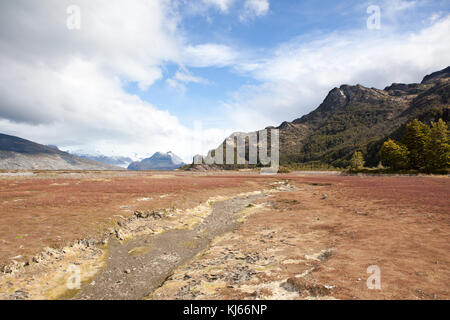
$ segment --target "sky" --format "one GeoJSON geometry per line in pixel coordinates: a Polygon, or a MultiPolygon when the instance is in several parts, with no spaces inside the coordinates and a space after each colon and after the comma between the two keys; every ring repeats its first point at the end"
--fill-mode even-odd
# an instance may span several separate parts
{"type": "Polygon", "coordinates": [[[17,136],[44,144],[57,145],[61,150],[95,155],[128,156],[138,160],[157,152],[172,151],[189,163],[195,154],[203,154],[218,145],[234,131],[247,132],[293,120],[314,110],[334,87],[344,84],[383,88],[394,82],[410,83],[420,82],[424,75],[450,66],[450,0],[301,1],[291,0],[69,0],[1,0],[0,8],[0,132],[17,136]]]}

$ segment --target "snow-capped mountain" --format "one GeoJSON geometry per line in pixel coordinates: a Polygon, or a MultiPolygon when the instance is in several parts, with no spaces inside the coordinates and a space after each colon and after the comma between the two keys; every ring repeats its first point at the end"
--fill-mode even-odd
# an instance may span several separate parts
{"type": "Polygon", "coordinates": [[[184,165],[182,159],[170,151],[166,153],[157,152],[152,156],[141,161],[133,162],[128,166],[128,170],[173,170],[179,168],[184,165]]]}

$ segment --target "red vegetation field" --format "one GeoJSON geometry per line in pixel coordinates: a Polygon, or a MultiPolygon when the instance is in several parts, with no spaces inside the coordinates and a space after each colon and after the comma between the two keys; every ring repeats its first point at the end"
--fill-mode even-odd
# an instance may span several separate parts
{"type": "Polygon", "coordinates": [[[128,216],[135,210],[160,209],[172,207],[181,208],[193,207],[206,200],[211,196],[257,189],[266,179],[258,175],[250,179],[246,175],[236,176],[223,175],[209,176],[178,175],[163,173],[55,173],[40,173],[34,176],[14,177],[0,177],[0,265],[11,263],[12,258],[20,256],[19,261],[37,253],[46,246],[62,246],[74,240],[97,235],[108,227],[109,219],[115,215],[128,216]]]}
{"type": "MultiPolygon", "coordinates": [[[[266,188],[271,182],[287,179],[296,188],[292,191],[275,194],[268,200],[273,205],[270,209],[255,213],[231,236],[222,241],[224,248],[233,252],[241,252],[243,256],[260,254],[277,266],[278,271],[260,278],[261,283],[254,285],[255,291],[243,291],[228,282],[224,288],[213,291],[207,298],[275,298],[279,289],[263,285],[287,282],[301,294],[296,298],[312,298],[304,292],[327,289],[323,296],[344,299],[450,299],[450,181],[448,177],[419,176],[366,176],[302,175],[296,173],[271,177],[245,173],[216,173],[212,175],[160,173],[42,173],[33,176],[21,177],[4,176],[0,178],[0,264],[5,264],[34,255],[47,246],[61,246],[78,239],[96,236],[111,225],[111,218],[117,215],[128,216],[138,209],[184,208],[193,207],[213,196],[234,194],[266,188]],[[366,270],[369,265],[379,265],[382,276],[382,290],[368,290],[365,282],[368,276],[366,270]],[[308,257],[319,252],[330,252],[326,259],[320,260],[308,257]],[[302,278],[298,276],[307,271],[311,273],[302,278]]],[[[220,242],[201,258],[204,266],[218,258],[223,250],[220,242]]],[[[243,261],[227,258],[223,272],[235,272],[226,268],[243,261]]],[[[175,298],[177,293],[175,285],[173,291],[167,290],[162,298],[175,298]]],[[[198,270],[200,276],[207,271],[198,270]]]]}

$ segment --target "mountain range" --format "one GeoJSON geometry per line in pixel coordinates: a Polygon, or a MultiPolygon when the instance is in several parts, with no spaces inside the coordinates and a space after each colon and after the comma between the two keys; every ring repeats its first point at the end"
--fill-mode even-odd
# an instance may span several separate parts
{"type": "Polygon", "coordinates": [[[149,158],[144,159],[141,161],[131,163],[128,167],[128,170],[140,171],[141,170],[172,170],[177,169],[185,165],[182,160],[182,159],[177,156],[172,152],[170,151],[166,153],[162,153],[158,152],[149,158]]]}
{"type": "Polygon", "coordinates": [[[102,155],[72,154],[63,151],[54,145],[44,145],[10,135],[0,134],[0,170],[122,170],[128,168],[128,170],[173,170],[185,165],[181,159],[172,152],[164,153],[157,152],[152,157],[134,162],[128,157],[110,157],[102,155]]]}
{"type": "Polygon", "coordinates": [[[91,160],[109,165],[116,166],[126,169],[133,161],[130,157],[118,156],[93,155],[85,154],[80,154],[76,153],[73,155],[75,155],[83,159],[91,160]]]}
{"type": "MultiPolygon", "coordinates": [[[[286,121],[277,127],[267,127],[266,129],[279,129],[280,137],[280,165],[329,165],[335,167],[347,167],[353,151],[362,151],[368,166],[376,166],[379,162],[379,151],[383,143],[388,138],[398,139],[402,134],[406,123],[416,118],[428,124],[441,118],[445,121],[449,121],[450,95],[450,66],[424,77],[421,83],[404,84],[400,83],[395,83],[383,89],[369,88],[359,85],[344,85],[332,89],[321,104],[312,112],[290,122],[286,121]]],[[[233,138],[244,133],[234,133],[217,148],[222,147],[233,138]]],[[[248,149],[245,156],[248,161],[248,149]]]]}
{"type": "Polygon", "coordinates": [[[118,170],[122,168],[86,159],[81,158],[60,150],[54,146],[47,146],[17,137],[3,134],[0,134],[0,169],[3,170],[118,170]]]}
{"type": "MultiPolygon", "coordinates": [[[[416,118],[428,124],[441,118],[445,121],[449,122],[450,100],[450,66],[442,70],[426,75],[420,83],[405,84],[395,83],[383,89],[369,88],[359,85],[342,85],[331,90],[320,105],[312,112],[290,122],[286,121],[277,127],[269,127],[265,129],[280,129],[280,164],[288,166],[293,165],[329,165],[335,167],[347,167],[350,158],[354,151],[362,151],[367,166],[376,166],[379,162],[379,151],[383,142],[389,138],[398,139],[402,134],[406,123],[416,118]]],[[[164,153],[157,152],[149,158],[134,162],[128,157],[113,157],[85,155],[73,155],[60,150],[55,146],[46,146],[10,135],[0,134],[0,169],[7,170],[60,170],[118,170],[128,166],[128,170],[173,170],[184,166],[183,161],[172,152],[164,153]]],[[[230,137],[234,138],[245,133],[233,133],[230,137]]],[[[223,147],[228,139],[218,147],[223,147]]],[[[245,156],[248,161],[248,151],[245,156]]]]}

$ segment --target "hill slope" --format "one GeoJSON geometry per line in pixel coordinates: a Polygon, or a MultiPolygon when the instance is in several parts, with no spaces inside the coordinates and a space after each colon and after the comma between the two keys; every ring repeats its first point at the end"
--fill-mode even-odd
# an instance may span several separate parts
{"type": "Polygon", "coordinates": [[[367,88],[360,85],[352,86],[345,85],[331,90],[321,105],[314,111],[290,123],[285,123],[280,126],[280,150],[282,162],[298,162],[302,163],[316,161],[342,167],[346,166],[351,154],[358,149],[364,152],[368,165],[376,166],[379,160],[378,150],[384,140],[391,135],[398,136],[403,126],[414,118],[418,118],[428,123],[441,117],[447,122],[449,115],[450,78],[450,67],[443,70],[426,76],[420,84],[393,84],[383,90],[372,88],[367,88]]]}
{"type": "Polygon", "coordinates": [[[312,112],[291,122],[284,122],[276,128],[280,130],[280,161],[281,165],[318,163],[331,165],[337,167],[346,167],[352,154],[356,150],[363,151],[368,166],[376,166],[379,161],[379,150],[383,142],[389,137],[397,137],[401,134],[405,124],[415,118],[428,123],[440,119],[449,120],[450,96],[450,66],[446,69],[427,75],[420,84],[403,84],[395,83],[382,90],[358,85],[343,85],[330,91],[320,106],[312,112]]]}
{"type": "Polygon", "coordinates": [[[0,134],[0,169],[3,170],[116,170],[121,168],[104,164],[94,161],[79,158],[70,154],[51,147],[45,146],[34,142],[10,135],[0,134]]]}

